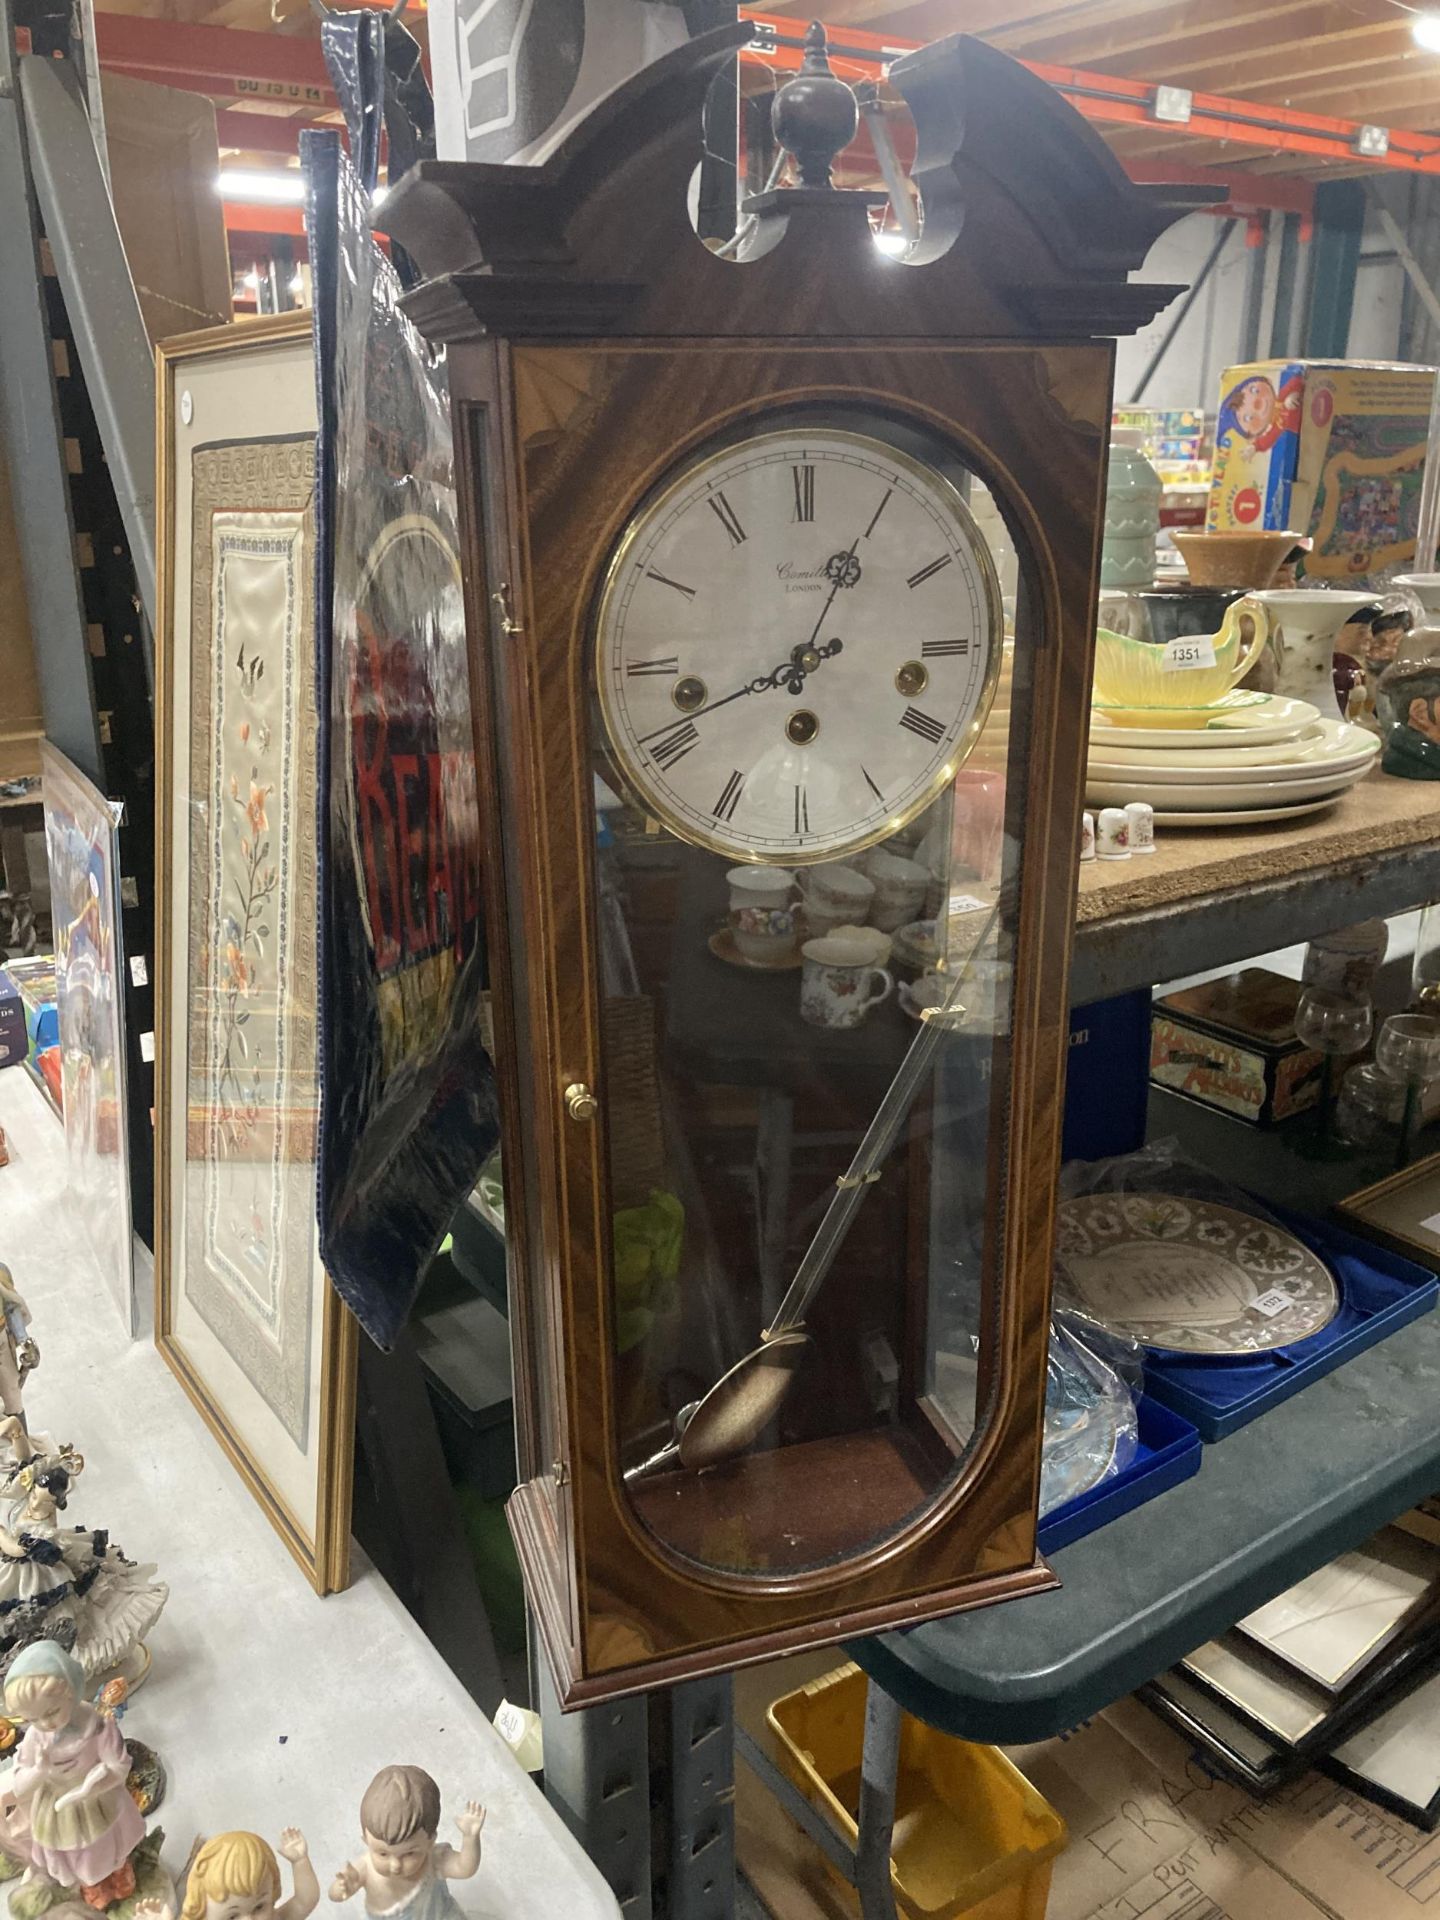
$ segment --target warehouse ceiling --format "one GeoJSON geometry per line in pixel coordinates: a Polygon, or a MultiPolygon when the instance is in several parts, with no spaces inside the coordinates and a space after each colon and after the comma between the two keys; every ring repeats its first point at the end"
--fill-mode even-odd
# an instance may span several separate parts
{"type": "MultiPolygon", "coordinates": [[[[1411,27],[1417,9],[1388,0],[909,0],[828,0],[825,21],[923,42],[956,31],[970,32],[1025,60],[1075,67],[1395,127],[1440,129],[1440,55],[1417,47],[1411,27]]],[[[772,13],[807,16],[805,0],[768,6],[772,13]]]]}
{"type": "MultiPolygon", "coordinates": [[[[901,0],[821,0],[833,40],[870,49],[869,70],[882,68],[888,51],[954,32],[970,32],[1042,69],[1088,113],[1135,176],[1159,178],[1204,170],[1339,178],[1406,162],[1407,141],[1426,171],[1440,171],[1440,147],[1425,154],[1423,135],[1440,132],[1440,52],[1422,49],[1412,31],[1417,8],[1392,0],[901,0]],[[1388,160],[1365,159],[1354,152],[1352,123],[1367,123],[1395,137],[1388,160]],[[1183,125],[1156,120],[1155,86],[1190,95],[1192,119],[1183,125]],[[1329,122],[1341,130],[1314,135],[1329,122]]],[[[221,144],[241,164],[272,164],[293,154],[295,125],[333,117],[333,99],[319,63],[317,14],[310,0],[97,0],[102,62],[208,92],[221,110],[221,144]],[[190,42],[172,44],[149,70],[106,49],[145,50],[162,21],[198,28],[190,42]],[[226,46],[253,50],[232,63],[238,71],[252,67],[263,42],[276,76],[267,84],[227,76],[226,46]],[[164,69],[165,58],[194,70],[178,81],[164,69]],[[213,34],[218,28],[244,29],[244,37],[213,34]]],[[[815,11],[816,0],[767,0],[766,13],[799,28],[815,11]]],[[[425,40],[424,0],[412,0],[405,21],[425,40]]]]}

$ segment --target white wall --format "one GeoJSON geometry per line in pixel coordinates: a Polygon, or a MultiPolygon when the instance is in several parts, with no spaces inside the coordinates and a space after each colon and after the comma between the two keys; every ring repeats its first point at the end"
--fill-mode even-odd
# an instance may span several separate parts
{"type": "MultiPolygon", "coordinates": [[[[1220,258],[1157,371],[1140,396],[1140,403],[1155,406],[1217,408],[1221,372],[1237,360],[1243,312],[1247,257],[1244,222],[1236,222],[1220,258]]],[[[1191,285],[1199,275],[1219,231],[1215,215],[1199,213],[1186,217],[1157,241],[1136,279],[1191,285]]],[[[1115,389],[1117,405],[1130,402],[1139,379],[1172,319],[1178,299],[1139,335],[1119,340],[1115,389]]]]}
{"type": "Polygon", "coordinates": [[[1350,359],[1393,360],[1400,356],[1398,351],[1404,286],[1404,270],[1398,260],[1365,262],[1364,253],[1391,250],[1391,242],[1373,211],[1366,219],[1347,351],[1350,359]]]}
{"type": "MultiPolygon", "coordinates": [[[[1213,413],[1218,403],[1220,377],[1226,368],[1239,362],[1248,258],[1243,220],[1233,228],[1220,258],[1157,371],[1140,396],[1141,404],[1176,407],[1200,405],[1213,413]]],[[[1397,358],[1404,270],[1394,261],[1367,264],[1361,259],[1347,352],[1350,358],[1388,360],[1397,358]]],[[[1203,268],[1218,231],[1215,215],[1191,214],[1158,240],[1137,279],[1191,285],[1203,268]]],[[[1116,404],[1128,403],[1182,296],[1144,332],[1117,343],[1116,404]]],[[[1279,247],[1278,221],[1273,224],[1257,358],[1268,358],[1275,275],[1279,247]]],[[[1361,252],[1388,250],[1389,243],[1374,216],[1366,223],[1361,252]]],[[[1305,300],[1308,248],[1301,248],[1295,301],[1305,300]]]]}

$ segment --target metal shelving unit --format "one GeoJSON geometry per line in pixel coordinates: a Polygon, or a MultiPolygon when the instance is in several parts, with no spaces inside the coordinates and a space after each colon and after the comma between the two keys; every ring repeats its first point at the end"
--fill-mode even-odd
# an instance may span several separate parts
{"type": "MultiPolygon", "coordinates": [[[[851,1645],[847,1650],[871,1679],[860,1793],[860,1844],[851,1855],[750,1739],[737,1735],[742,1755],[857,1886],[865,1920],[894,1920],[889,1865],[901,1709],[961,1739],[1010,1744],[1051,1738],[1161,1673],[1202,1642],[1373,1532],[1440,1484],[1440,1315],[1428,1315],[1206,1451],[1198,1476],[1053,1556],[1059,1590],[851,1645]]],[[[1369,916],[1392,917],[1440,898],[1440,791],[1376,775],[1324,815],[1268,835],[1224,830],[1167,834],[1155,859],[1083,868],[1070,989],[1076,1006],[1251,958],[1369,916]]],[[[1265,1164],[1264,1190],[1322,1210],[1362,1180],[1355,1167],[1298,1160],[1277,1135],[1258,1135],[1188,1102],[1153,1093],[1151,1130],[1178,1131],[1189,1150],[1238,1180],[1265,1164]]]]}
{"type": "Polygon", "coordinates": [[[1071,978],[1071,1002],[1077,1005],[1254,957],[1366,918],[1396,916],[1440,898],[1440,789],[1375,773],[1327,812],[1270,835],[1235,829],[1164,832],[1155,857],[1083,868],[1071,978]]]}

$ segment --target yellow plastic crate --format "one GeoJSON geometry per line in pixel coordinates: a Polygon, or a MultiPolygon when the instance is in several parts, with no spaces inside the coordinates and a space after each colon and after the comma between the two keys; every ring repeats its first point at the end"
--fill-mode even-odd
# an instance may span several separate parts
{"type": "MultiPolygon", "coordinates": [[[[902,1714],[892,1855],[892,1884],[898,1908],[918,1920],[1045,1920],[1053,1858],[1066,1846],[1068,1836],[1064,1821],[997,1748],[962,1742],[902,1714]]],[[[807,1797],[852,1846],[856,1844],[866,1693],[866,1677],[851,1663],[774,1702],[767,1712],[784,1768],[807,1797]]]]}

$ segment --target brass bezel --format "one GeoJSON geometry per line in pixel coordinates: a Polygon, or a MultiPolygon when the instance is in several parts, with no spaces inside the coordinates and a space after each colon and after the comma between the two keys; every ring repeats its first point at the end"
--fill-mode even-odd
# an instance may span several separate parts
{"type": "Polygon", "coordinates": [[[1003,662],[1004,620],[999,578],[983,531],[955,485],[943,472],[871,433],[831,425],[804,427],[798,423],[737,438],[726,435],[721,448],[690,454],[673,476],[636,502],[604,573],[591,623],[591,670],[613,768],[637,804],[683,842],[736,863],[796,867],[844,860],[893,836],[935,801],[953,781],[974,750],[994,704],[1003,662]],[[887,460],[944,501],[977,565],[988,623],[986,668],[976,707],[953,752],[920,795],[875,828],[817,851],[748,848],[717,833],[703,833],[677,817],[663,792],[634,765],[618,731],[602,656],[609,614],[624,570],[646,527],[692,484],[698,472],[742,446],[748,449],[793,439],[801,432],[809,442],[825,440],[860,447],[887,460]]]}

